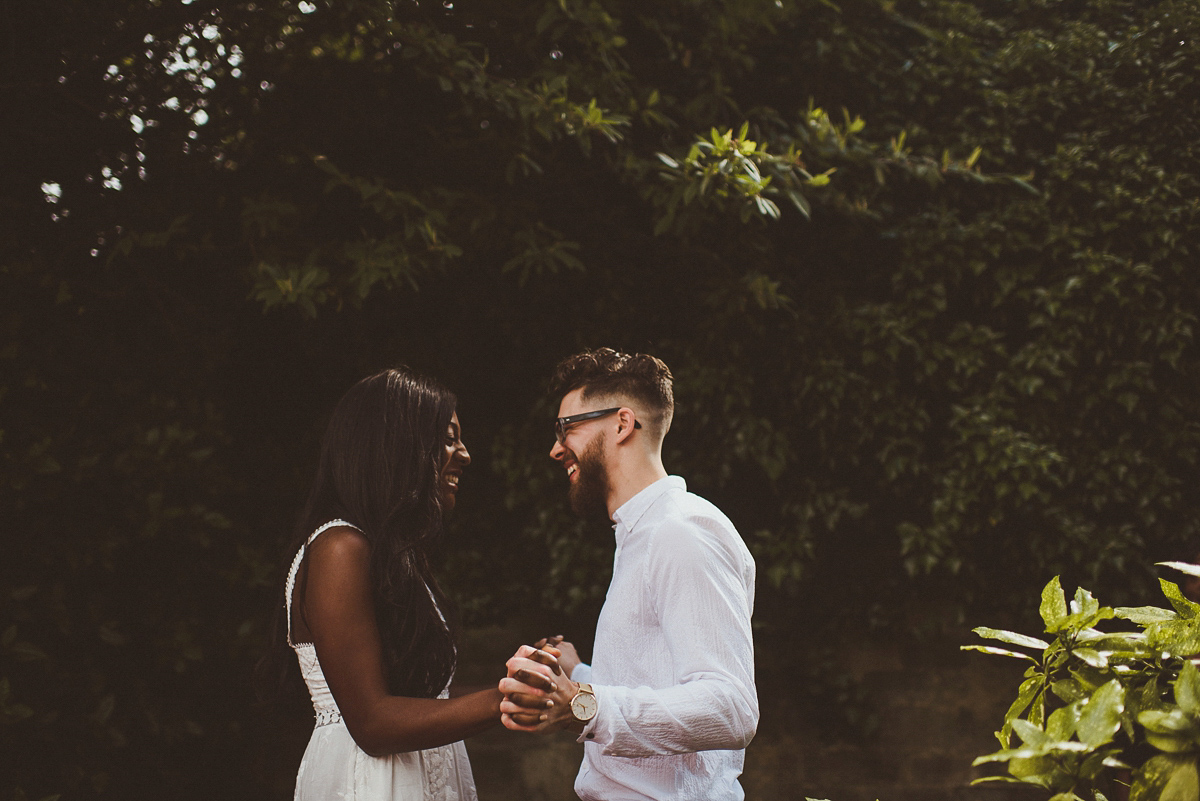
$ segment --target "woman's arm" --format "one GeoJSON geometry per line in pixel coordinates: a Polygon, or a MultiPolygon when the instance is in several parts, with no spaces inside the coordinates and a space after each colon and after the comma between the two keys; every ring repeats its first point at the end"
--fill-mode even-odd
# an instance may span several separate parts
{"type": "Polygon", "coordinates": [[[375,756],[430,748],[451,743],[480,732],[499,722],[501,694],[498,690],[486,690],[447,700],[393,696],[387,691],[380,636],[374,611],[369,578],[369,543],[362,534],[352,529],[338,527],[325,532],[309,547],[307,579],[304,596],[305,615],[321,668],[351,736],[363,751],[375,756]]]}

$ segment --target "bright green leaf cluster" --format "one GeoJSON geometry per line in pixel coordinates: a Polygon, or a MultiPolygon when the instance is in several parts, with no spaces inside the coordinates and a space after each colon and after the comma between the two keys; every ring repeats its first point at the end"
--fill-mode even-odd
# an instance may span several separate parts
{"type": "Polygon", "coordinates": [[[1047,640],[985,627],[973,629],[980,637],[1035,651],[1031,654],[993,646],[971,645],[962,648],[1032,661],[997,734],[1002,750],[975,759],[975,764],[1006,762],[1010,776],[987,777],[978,781],[1004,781],[1037,785],[1053,793],[1055,801],[1079,801],[1111,798],[1116,782],[1132,783],[1130,801],[1194,801],[1197,796],[1197,765],[1200,758],[1200,673],[1195,664],[1200,632],[1199,606],[1183,597],[1177,585],[1163,580],[1162,589],[1173,607],[1105,608],[1086,590],[1079,587],[1069,604],[1057,576],[1043,590],[1040,607],[1047,640]],[[1115,618],[1134,624],[1135,630],[1101,631],[1096,625],[1115,618]]]}
{"type": "MultiPolygon", "coordinates": [[[[780,207],[772,198],[786,198],[805,218],[811,215],[811,203],[800,190],[825,186],[833,169],[814,176],[803,167],[799,152],[793,144],[781,155],[768,154],[768,143],[749,140],[750,124],[745,122],[736,134],[730,129],[723,132],[713,128],[707,137],[698,138],[681,160],[660,152],[657,156],[663,165],[661,176],[667,188],[651,186],[644,192],[661,213],[655,227],[655,233],[663,233],[673,228],[682,208],[696,202],[699,206],[733,210],[744,223],[756,214],[771,219],[780,219],[780,207]]],[[[854,133],[861,129],[860,125],[848,131],[854,133]]]]}

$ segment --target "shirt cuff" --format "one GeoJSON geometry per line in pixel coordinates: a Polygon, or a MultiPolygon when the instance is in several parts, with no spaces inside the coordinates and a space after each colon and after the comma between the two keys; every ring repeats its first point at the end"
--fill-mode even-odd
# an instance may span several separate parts
{"type": "Polygon", "coordinates": [[[576,683],[591,683],[590,680],[592,669],[589,664],[580,662],[573,670],[569,678],[576,683]]]}

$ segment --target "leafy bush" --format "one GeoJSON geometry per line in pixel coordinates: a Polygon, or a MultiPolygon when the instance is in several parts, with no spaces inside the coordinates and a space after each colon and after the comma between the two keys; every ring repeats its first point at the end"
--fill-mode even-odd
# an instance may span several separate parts
{"type": "MultiPolygon", "coordinates": [[[[1170,607],[1103,608],[1087,589],[1079,588],[1069,605],[1057,576],[1043,590],[1040,609],[1049,641],[1004,630],[979,627],[974,632],[1010,646],[1042,650],[1039,656],[993,646],[970,645],[963,648],[1008,656],[1032,662],[997,735],[1003,749],[976,759],[975,764],[1006,762],[1010,776],[985,777],[978,782],[1001,781],[1040,786],[1054,793],[1050,801],[1106,800],[1132,779],[1129,801],[1195,801],[1200,793],[1200,671],[1196,666],[1200,652],[1200,605],[1185,597],[1176,583],[1159,580],[1170,607]],[[1096,628],[1100,622],[1114,619],[1128,621],[1130,630],[1104,631],[1096,628]],[[1020,743],[1013,748],[1014,733],[1020,743]]],[[[1165,562],[1189,574],[1200,575],[1200,566],[1165,562]]]]}

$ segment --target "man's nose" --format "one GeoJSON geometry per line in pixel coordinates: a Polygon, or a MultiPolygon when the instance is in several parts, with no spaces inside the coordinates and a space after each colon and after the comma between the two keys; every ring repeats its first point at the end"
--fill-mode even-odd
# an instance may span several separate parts
{"type": "Polygon", "coordinates": [[[549,453],[550,458],[558,460],[565,451],[563,444],[556,439],[549,453]]]}

